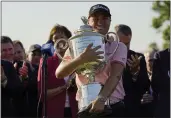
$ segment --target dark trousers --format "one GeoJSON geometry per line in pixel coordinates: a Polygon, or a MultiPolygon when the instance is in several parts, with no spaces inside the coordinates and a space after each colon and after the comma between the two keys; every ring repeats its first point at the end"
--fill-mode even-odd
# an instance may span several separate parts
{"type": "Polygon", "coordinates": [[[78,116],[80,117],[78,118],[120,118],[118,117],[122,118],[121,117],[123,118],[124,116],[125,109],[124,102],[120,101],[121,102],[116,103],[112,105],[112,104],[109,106],[105,106],[104,112],[103,112],[99,114],[93,113],[94,114],[89,113],[89,110],[91,109],[86,109],[80,113],[82,114],[78,116]]]}
{"type": "Polygon", "coordinates": [[[141,117],[145,117],[152,118],[154,117],[154,108],[155,110],[154,104],[152,101],[151,103],[143,104],[141,104],[141,117]]]}
{"type": "Polygon", "coordinates": [[[64,110],[64,117],[67,118],[72,118],[72,112],[70,107],[66,107],[64,110]]]}
{"type": "Polygon", "coordinates": [[[124,114],[125,110],[125,106],[123,101],[121,101],[112,105],[110,105],[112,110],[112,114],[108,115],[107,117],[115,118],[119,118],[122,117],[123,118],[125,113],[124,114]]]}

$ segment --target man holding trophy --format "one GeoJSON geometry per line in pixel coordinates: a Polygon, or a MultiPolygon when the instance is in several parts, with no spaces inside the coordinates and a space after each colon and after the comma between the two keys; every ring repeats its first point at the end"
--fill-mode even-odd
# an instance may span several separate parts
{"type": "Polygon", "coordinates": [[[80,118],[87,117],[99,117],[103,116],[108,117],[123,117],[124,105],[122,101],[125,95],[123,87],[121,78],[123,70],[126,64],[127,56],[127,50],[126,46],[122,43],[118,41],[110,41],[111,37],[107,36],[111,21],[111,16],[109,8],[106,5],[98,4],[91,7],[89,13],[88,20],[86,25],[80,27],[80,30],[78,30],[76,36],[71,38],[71,42],[70,47],[66,52],[63,60],[57,69],[55,74],[57,78],[63,78],[75,72],[76,74],[76,81],[78,89],[76,98],[78,102],[80,111],[78,115],[80,118]]]}

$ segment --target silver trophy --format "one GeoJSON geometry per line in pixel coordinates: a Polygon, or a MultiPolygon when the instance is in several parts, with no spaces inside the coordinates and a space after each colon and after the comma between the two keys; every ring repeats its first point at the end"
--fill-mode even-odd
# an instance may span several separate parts
{"type": "MultiPolygon", "coordinates": [[[[59,40],[58,41],[59,46],[62,46],[59,48],[66,48],[68,45],[70,53],[73,59],[79,56],[89,44],[93,43],[93,47],[99,46],[100,44],[101,48],[97,51],[104,51],[104,54],[100,54],[105,58],[101,59],[100,58],[100,62],[92,62],[86,63],[78,67],[79,68],[75,71],[79,74],[81,74],[87,77],[88,81],[89,82],[81,86],[78,90],[81,94],[81,98],[79,102],[79,109],[85,108],[85,107],[89,106],[92,101],[95,100],[99,93],[102,87],[101,83],[95,82],[95,75],[97,71],[98,70],[103,68],[109,59],[110,57],[107,60],[105,57],[105,40],[109,41],[107,42],[117,41],[117,45],[111,56],[115,53],[117,49],[119,44],[119,40],[117,36],[114,32],[110,32],[106,35],[103,35],[97,32],[93,31],[92,27],[88,25],[87,26],[87,21],[88,21],[86,17],[81,17],[82,22],[83,20],[84,25],[81,25],[79,29],[74,32],[75,35],[69,39],[67,40],[63,39],[59,40]]],[[[65,60],[58,54],[57,54],[60,59],[65,60]]]]}

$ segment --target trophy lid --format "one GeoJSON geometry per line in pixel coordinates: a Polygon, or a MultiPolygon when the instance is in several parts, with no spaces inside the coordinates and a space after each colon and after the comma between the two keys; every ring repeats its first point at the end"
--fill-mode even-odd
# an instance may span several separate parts
{"type": "Polygon", "coordinates": [[[79,29],[79,30],[84,31],[84,30],[89,31],[93,31],[93,29],[89,24],[88,26],[88,21],[87,17],[83,16],[82,15],[81,19],[84,24],[85,25],[81,25],[79,29]]]}
{"type": "Polygon", "coordinates": [[[81,25],[79,29],[78,30],[82,31],[86,30],[87,31],[93,31],[93,28],[89,25],[81,25]]]}

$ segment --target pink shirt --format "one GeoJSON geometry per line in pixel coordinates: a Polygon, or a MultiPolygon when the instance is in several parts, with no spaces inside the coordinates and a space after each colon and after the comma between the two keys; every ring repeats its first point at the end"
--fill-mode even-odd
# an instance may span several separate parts
{"type": "MultiPolygon", "coordinates": [[[[127,54],[127,48],[124,44],[120,42],[118,48],[115,53],[110,59],[103,70],[102,70],[96,74],[95,79],[96,82],[101,82],[99,83],[105,84],[106,81],[110,75],[111,67],[111,63],[119,63],[123,65],[124,66],[126,66],[127,54]]],[[[110,98],[111,103],[114,103],[119,102],[119,101],[124,99],[125,94],[122,82],[122,77],[118,84],[116,88],[112,94],[110,98]]],[[[76,100],[78,100],[78,102],[81,96],[81,91],[79,91],[79,88],[80,86],[85,84],[88,83],[88,79],[85,76],[76,74],[76,81],[78,89],[76,97],[76,100]]],[[[105,46],[105,54],[107,60],[111,55],[115,49],[117,45],[116,41],[111,43],[106,43],[105,46]]],[[[71,59],[71,58],[68,53],[68,51],[67,51],[64,57],[66,59],[71,59]]]]}

